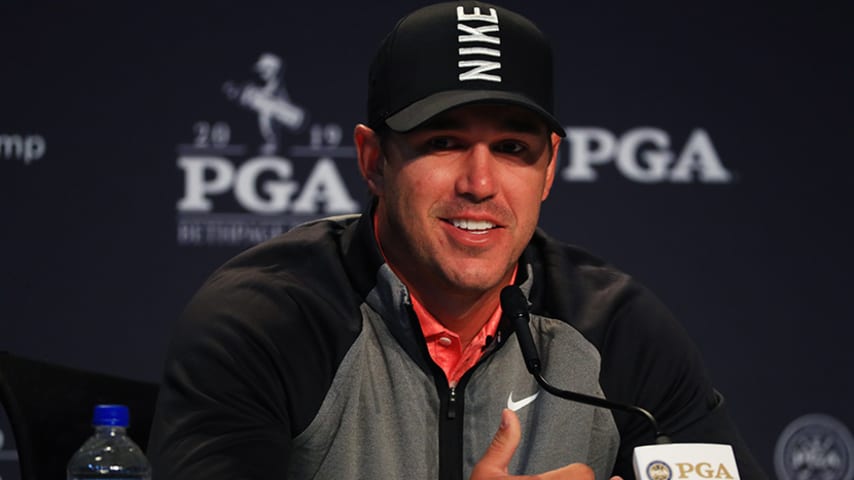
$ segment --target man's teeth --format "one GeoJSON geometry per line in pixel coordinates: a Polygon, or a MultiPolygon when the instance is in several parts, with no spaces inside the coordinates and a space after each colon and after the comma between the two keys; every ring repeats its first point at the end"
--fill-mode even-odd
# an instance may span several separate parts
{"type": "Polygon", "coordinates": [[[470,231],[486,231],[495,227],[495,225],[490,222],[486,221],[469,220],[461,219],[452,219],[451,222],[455,227],[465,230],[470,231]]]}

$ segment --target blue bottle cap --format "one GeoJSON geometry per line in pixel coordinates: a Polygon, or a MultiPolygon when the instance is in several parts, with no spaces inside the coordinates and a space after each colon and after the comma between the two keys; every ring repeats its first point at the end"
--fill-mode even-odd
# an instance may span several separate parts
{"type": "Polygon", "coordinates": [[[96,426],[110,426],[127,427],[129,424],[129,411],[127,406],[123,405],[97,405],[94,409],[93,424],[96,426]]]}

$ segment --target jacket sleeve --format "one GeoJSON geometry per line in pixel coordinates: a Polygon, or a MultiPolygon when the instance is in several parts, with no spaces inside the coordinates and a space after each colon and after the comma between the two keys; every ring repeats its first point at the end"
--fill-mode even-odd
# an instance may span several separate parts
{"type": "MultiPolygon", "coordinates": [[[[602,348],[602,386],[608,398],[640,406],[650,411],[657,419],[661,428],[675,442],[697,442],[730,444],[734,450],[741,478],[750,479],[763,479],[767,477],[752,456],[727,412],[723,397],[712,386],[697,349],[683,328],[666,308],[647,290],[635,284],[627,292],[606,331],[602,348]]],[[[642,417],[619,412],[614,415],[621,437],[621,443],[614,472],[627,480],[633,479],[632,456],[635,446],[653,443],[653,429],[642,417]]]]}
{"type": "Polygon", "coordinates": [[[260,255],[256,253],[247,260],[237,259],[213,275],[190,302],[178,324],[168,353],[148,451],[157,480],[179,479],[184,480],[218,478],[253,479],[283,478],[288,468],[293,438],[305,430],[315,417],[329,389],[339,365],[361,328],[357,297],[339,284],[321,286],[304,275],[279,268],[274,260],[282,255],[260,255]]]}
{"type": "Polygon", "coordinates": [[[258,282],[234,282],[214,277],[199,292],[189,304],[176,329],[167,359],[148,450],[154,477],[162,480],[223,478],[246,479],[284,478],[287,469],[292,427],[286,381],[282,381],[288,374],[288,369],[276,338],[283,312],[294,310],[285,299],[274,297],[258,287],[258,282]]]}

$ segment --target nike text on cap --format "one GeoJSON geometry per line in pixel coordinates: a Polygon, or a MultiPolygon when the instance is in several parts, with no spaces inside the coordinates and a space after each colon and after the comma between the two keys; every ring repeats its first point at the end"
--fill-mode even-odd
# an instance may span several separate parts
{"type": "Polygon", "coordinates": [[[438,114],[454,107],[474,103],[510,104],[525,107],[539,114],[551,130],[560,135],[566,135],[553,113],[553,72],[551,47],[544,35],[530,20],[504,8],[480,2],[464,1],[437,4],[420,9],[401,19],[381,44],[370,68],[368,99],[368,124],[375,129],[385,124],[394,131],[406,132],[438,114]]]}

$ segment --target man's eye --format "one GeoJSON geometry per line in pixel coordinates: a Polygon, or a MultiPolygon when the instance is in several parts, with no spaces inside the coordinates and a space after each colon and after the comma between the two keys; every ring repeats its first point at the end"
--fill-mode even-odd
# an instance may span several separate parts
{"type": "Polygon", "coordinates": [[[501,153],[510,154],[517,154],[523,152],[525,149],[525,145],[520,142],[512,141],[508,141],[506,142],[502,142],[496,145],[495,150],[501,153]]]}
{"type": "Polygon", "coordinates": [[[431,138],[428,142],[429,148],[436,150],[445,150],[454,148],[459,144],[453,138],[447,137],[437,137],[431,138]]]}

